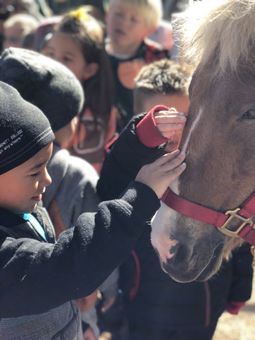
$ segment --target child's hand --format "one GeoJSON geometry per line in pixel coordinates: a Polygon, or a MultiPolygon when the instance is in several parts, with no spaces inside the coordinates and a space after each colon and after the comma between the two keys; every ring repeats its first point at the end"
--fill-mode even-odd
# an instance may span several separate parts
{"type": "Polygon", "coordinates": [[[156,124],[157,127],[162,136],[168,139],[169,140],[168,144],[167,151],[172,151],[178,148],[180,144],[182,136],[182,133],[186,122],[186,118],[184,114],[185,113],[178,112],[173,108],[172,108],[167,111],[159,111],[154,113],[154,117],[156,124]]]}
{"type": "Polygon", "coordinates": [[[83,339],[86,340],[97,340],[96,336],[95,336],[94,332],[90,326],[83,334],[83,339]]]}
{"type": "Polygon", "coordinates": [[[180,152],[178,149],[174,151],[166,154],[161,157],[152,163],[146,165],[142,167],[136,177],[136,181],[142,182],[147,185],[153,190],[154,190],[157,195],[160,199],[170,184],[179,177],[180,174],[184,171],[186,167],[186,163],[183,162],[185,158],[185,154],[180,152]]]}
{"type": "Polygon", "coordinates": [[[165,138],[170,139],[173,135],[173,131],[179,130],[182,132],[186,122],[186,117],[184,113],[178,112],[177,112],[175,108],[171,108],[167,111],[159,111],[154,113],[154,116],[157,127],[160,132],[165,138]]]}
{"type": "Polygon", "coordinates": [[[98,292],[97,290],[91,293],[91,294],[87,296],[76,300],[76,303],[81,312],[85,312],[89,310],[94,307],[97,301],[97,296],[98,292]]]}

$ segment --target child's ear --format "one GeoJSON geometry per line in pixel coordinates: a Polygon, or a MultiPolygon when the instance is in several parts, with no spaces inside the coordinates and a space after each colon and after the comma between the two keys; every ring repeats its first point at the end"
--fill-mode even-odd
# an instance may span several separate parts
{"type": "Polygon", "coordinates": [[[97,63],[92,62],[92,63],[87,64],[83,74],[83,80],[86,80],[90,78],[96,74],[98,70],[99,66],[97,63]]]}

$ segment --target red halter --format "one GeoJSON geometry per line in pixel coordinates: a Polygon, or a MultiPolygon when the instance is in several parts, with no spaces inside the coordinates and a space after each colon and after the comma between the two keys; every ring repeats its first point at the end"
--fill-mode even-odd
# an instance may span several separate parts
{"type": "Polygon", "coordinates": [[[225,213],[214,210],[203,206],[185,199],[177,195],[172,191],[168,189],[163,196],[161,200],[169,207],[186,216],[199,221],[212,225],[217,228],[223,233],[228,236],[233,237],[240,237],[247,242],[254,246],[255,244],[255,224],[252,219],[255,214],[255,192],[243,203],[242,207],[227,211],[225,213]],[[232,222],[238,222],[237,226],[233,227],[232,222]]]}

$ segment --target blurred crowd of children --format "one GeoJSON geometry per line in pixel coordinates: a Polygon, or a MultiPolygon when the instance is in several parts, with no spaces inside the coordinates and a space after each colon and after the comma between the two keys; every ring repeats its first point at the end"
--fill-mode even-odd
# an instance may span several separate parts
{"type": "MultiPolygon", "coordinates": [[[[135,134],[138,122],[141,129],[144,116],[162,108],[166,110],[172,107],[188,116],[189,107],[188,89],[192,74],[192,67],[181,62],[176,56],[176,47],[171,22],[171,12],[167,18],[162,8],[173,8],[173,1],[147,0],[129,0],[89,1],[83,5],[78,1],[6,1],[0,9],[1,34],[0,80],[16,88],[23,98],[40,109],[48,119],[55,136],[52,155],[48,161],[48,171],[53,181],[43,194],[43,204],[49,215],[58,239],[62,232],[74,226],[79,216],[85,212],[96,212],[100,201],[117,199],[136,177],[139,170],[148,160],[153,161],[162,154],[162,148],[144,146],[143,133],[135,134]]],[[[84,340],[94,340],[108,332],[113,340],[211,340],[219,318],[225,310],[236,315],[239,310],[250,297],[252,278],[252,259],[248,245],[244,245],[235,251],[232,258],[224,264],[218,274],[208,281],[183,284],[175,282],[161,270],[157,255],[150,244],[150,227],[146,228],[119,266],[112,267],[107,276],[102,275],[101,284],[88,289],[88,295],[76,294],[71,295],[80,311],[84,340]]],[[[31,330],[27,333],[21,330],[19,334],[34,340],[31,330]]],[[[41,339],[50,339],[41,330],[36,335],[41,339]]],[[[44,326],[52,321],[50,316],[44,319],[44,326]]],[[[0,335],[5,326],[0,320],[0,335]]],[[[184,9],[189,2],[182,1],[184,9]]]]}

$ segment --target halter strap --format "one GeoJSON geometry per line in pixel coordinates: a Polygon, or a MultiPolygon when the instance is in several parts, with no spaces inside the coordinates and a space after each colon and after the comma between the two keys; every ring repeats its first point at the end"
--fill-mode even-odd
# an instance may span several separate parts
{"type": "Polygon", "coordinates": [[[205,207],[176,195],[169,187],[161,199],[167,206],[188,217],[212,225],[221,231],[221,232],[230,237],[240,237],[244,240],[252,245],[255,245],[255,225],[252,219],[255,214],[255,192],[243,203],[242,207],[227,211],[224,213],[205,207]]]}

